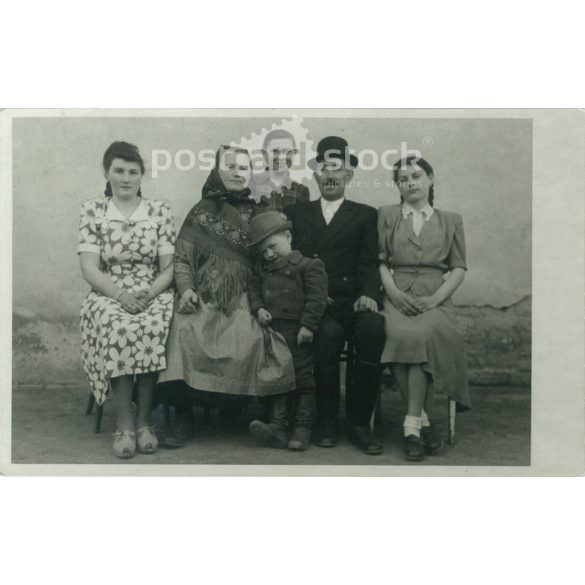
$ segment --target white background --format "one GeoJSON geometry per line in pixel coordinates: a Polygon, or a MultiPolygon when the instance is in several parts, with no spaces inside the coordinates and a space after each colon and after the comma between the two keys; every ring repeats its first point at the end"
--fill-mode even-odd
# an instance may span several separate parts
{"type": "MultiPolygon", "coordinates": [[[[0,541],[2,576],[5,583],[177,583],[181,581],[204,583],[412,583],[573,582],[582,578],[582,546],[585,515],[583,479],[298,478],[292,479],[0,478],[0,541]]],[[[407,3],[339,2],[321,7],[315,2],[212,3],[210,8],[193,2],[76,4],[56,1],[44,4],[23,1],[3,8],[1,102],[6,107],[584,107],[581,16],[569,1],[517,7],[510,2],[470,3],[407,3]]],[[[550,347],[559,348],[558,381],[562,389],[563,363],[583,363],[583,332],[566,342],[560,328],[550,330],[550,347]]],[[[575,177],[575,191],[559,193],[559,207],[582,212],[582,177],[575,177]]],[[[583,239],[564,243],[582,258],[583,239]]],[[[556,303],[574,302],[561,287],[556,303]]],[[[582,305],[582,281],[579,275],[577,296],[582,305]]]]}

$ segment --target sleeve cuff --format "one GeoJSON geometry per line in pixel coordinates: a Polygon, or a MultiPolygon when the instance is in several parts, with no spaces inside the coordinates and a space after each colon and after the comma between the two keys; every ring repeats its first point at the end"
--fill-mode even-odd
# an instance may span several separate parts
{"type": "Polygon", "coordinates": [[[78,253],[85,252],[95,253],[99,255],[100,253],[100,248],[98,245],[94,244],[86,243],[81,243],[83,244],[79,244],[77,251],[78,253]]]}
{"type": "Polygon", "coordinates": [[[257,316],[258,311],[263,308],[265,308],[264,304],[260,302],[256,303],[252,301],[250,304],[250,309],[253,315],[257,316]]]}
{"type": "Polygon", "coordinates": [[[186,290],[190,289],[194,290],[194,286],[188,283],[180,282],[182,283],[176,282],[175,281],[177,291],[180,297],[181,296],[182,296],[186,290]]]}

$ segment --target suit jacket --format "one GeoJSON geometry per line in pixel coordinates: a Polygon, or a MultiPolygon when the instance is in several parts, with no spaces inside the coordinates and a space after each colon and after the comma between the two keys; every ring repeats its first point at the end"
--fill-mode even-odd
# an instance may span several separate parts
{"type": "Polygon", "coordinates": [[[297,250],[292,253],[271,263],[263,263],[259,266],[251,280],[249,287],[249,294],[251,309],[254,314],[261,308],[268,310],[274,319],[286,319],[299,321],[301,326],[305,326],[312,331],[316,330],[325,312],[327,305],[327,276],[323,264],[319,259],[305,258],[297,250]]]}
{"type": "Polygon", "coordinates": [[[329,296],[335,301],[331,309],[337,314],[347,312],[358,298],[363,295],[371,298],[377,302],[379,309],[382,305],[381,282],[379,274],[377,219],[377,213],[375,209],[367,205],[347,200],[343,202],[328,226],[322,213],[320,200],[296,204],[288,207],[283,211],[293,224],[293,247],[299,250],[304,256],[321,259],[325,266],[329,281],[329,296]]]}

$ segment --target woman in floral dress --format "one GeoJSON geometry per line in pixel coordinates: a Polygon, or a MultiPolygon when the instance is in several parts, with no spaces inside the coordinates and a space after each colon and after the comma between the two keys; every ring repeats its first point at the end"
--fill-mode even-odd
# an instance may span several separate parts
{"type": "Polygon", "coordinates": [[[136,452],[155,453],[158,442],[151,426],[151,408],[157,372],[166,367],[165,346],[173,309],[173,292],[169,289],[173,279],[174,223],[168,204],[162,201],[148,200],[141,197],[140,185],[144,170],[144,164],[136,146],[123,142],[114,142],[104,154],[103,165],[107,181],[105,198],[93,199],[82,204],[78,250],[83,278],[92,288],[81,307],[82,363],[98,406],[106,402],[110,385],[117,416],[117,426],[113,449],[115,455],[122,458],[132,457],[136,452]],[[134,386],[136,388],[137,410],[135,422],[131,409],[134,386]]]}

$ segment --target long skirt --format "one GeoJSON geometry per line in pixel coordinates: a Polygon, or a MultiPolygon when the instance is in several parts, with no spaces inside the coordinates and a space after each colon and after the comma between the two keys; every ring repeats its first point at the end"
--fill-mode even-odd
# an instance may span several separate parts
{"type": "Polygon", "coordinates": [[[228,313],[218,310],[211,305],[201,304],[197,312],[190,314],[174,313],[166,349],[167,359],[167,369],[159,374],[159,384],[181,380],[194,389],[225,394],[245,396],[264,396],[288,392],[296,388],[292,357],[284,339],[280,334],[261,326],[251,313],[247,294],[243,294],[234,309],[228,313]]]}
{"type": "Polygon", "coordinates": [[[383,312],[385,318],[386,340],[381,362],[386,363],[419,364],[432,378],[433,390],[446,395],[455,400],[465,408],[470,408],[471,404],[468,383],[466,359],[463,337],[458,325],[450,300],[436,308],[415,316],[405,316],[386,297],[383,312]]]}

